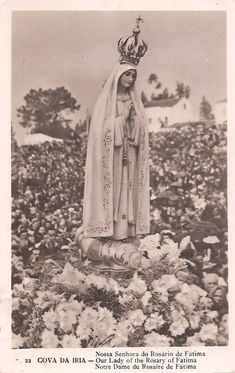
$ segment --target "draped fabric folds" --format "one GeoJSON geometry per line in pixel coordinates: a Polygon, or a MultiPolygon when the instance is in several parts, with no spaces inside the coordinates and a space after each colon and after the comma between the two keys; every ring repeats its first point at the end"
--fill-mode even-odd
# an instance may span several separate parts
{"type": "MultiPolygon", "coordinates": [[[[117,89],[120,76],[126,71],[136,69],[132,66],[127,64],[117,64],[107,80],[97,101],[92,115],[88,139],[87,156],[85,174],[85,184],[83,214],[84,237],[113,237],[114,231],[114,224],[117,219],[117,200],[116,196],[117,192],[117,174],[118,161],[116,161],[116,157],[118,150],[117,146],[119,141],[115,127],[118,123],[117,118],[117,89]]],[[[134,200],[134,214],[135,234],[138,235],[149,233],[149,155],[148,132],[143,106],[141,100],[137,97],[134,85],[130,90],[130,95],[136,116],[138,135],[134,135],[134,140],[136,148],[134,180],[135,199],[134,200]]]]}

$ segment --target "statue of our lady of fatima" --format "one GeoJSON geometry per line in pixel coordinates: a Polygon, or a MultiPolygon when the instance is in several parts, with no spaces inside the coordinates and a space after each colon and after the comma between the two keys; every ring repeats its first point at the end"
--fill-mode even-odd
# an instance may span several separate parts
{"type": "Polygon", "coordinates": [[[83,215],[83,226],[78,230],[76,238],[88,258],[105,268],[130,267],[135,268],[142,265],[145,259],[137,252],[138,238],[149,233],[150,216],[149,209],[149,155],[148,130],[143,105],[136,91],[135,86],[137,75],[137,66],[141,57],[143,57],[147,49],[146,43],[139,38],[140,29],[139,24],[142,19],[138,17],[132,36],[121,38],[118,43],[118,50],[120,54],[120,58],[104,85],[101,93],[98,98],[92,115],[88,138],[87,154],[85,174],[85,185],[83,215]]]}

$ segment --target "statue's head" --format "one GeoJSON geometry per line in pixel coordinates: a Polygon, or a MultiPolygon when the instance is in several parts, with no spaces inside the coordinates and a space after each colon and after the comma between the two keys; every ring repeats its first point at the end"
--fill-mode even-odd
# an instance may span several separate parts
{"type": "Polygon", "coordinates": [[[118,83],[118,88],[122,88],[126,90],[130,89],[133,85],[136,79],[137,73],[135,69],[130,69],[126,71],[120,76],[118,83]]]}

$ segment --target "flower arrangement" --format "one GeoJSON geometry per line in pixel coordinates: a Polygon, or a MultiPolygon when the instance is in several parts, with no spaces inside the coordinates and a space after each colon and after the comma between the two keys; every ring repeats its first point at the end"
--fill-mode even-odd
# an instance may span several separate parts
{"type": "MultiPolygon", "coordinates": [[[[219,335],[219,323],[214,311],[208,311],[207,316],[200,308],[200,300],[207,294],[195,284],[189,284],[182,279],[186,279],[189,272],[186,260],[180,258],[180,251],[173,239],[161,240],[158,234],[141,240],[139,251],[144,252],[151,259],[151,266],[147,269],[125,274],[112,274],[105,272],[96,273],[77,256],[76,262],[70,254],[63,267],[50,260],[45,261],[42,270],[41,276],[37,279],[27,274],[19,260],[15,260],[14,267],[14,275],[19,281],[13,286],[12,309],[12,316],[13,348],[54,348],[82,347],[139,347],[217,345],[221,339],[219,335]]],[[[227,340],[223,339],[224,345],[227,340]]]]}

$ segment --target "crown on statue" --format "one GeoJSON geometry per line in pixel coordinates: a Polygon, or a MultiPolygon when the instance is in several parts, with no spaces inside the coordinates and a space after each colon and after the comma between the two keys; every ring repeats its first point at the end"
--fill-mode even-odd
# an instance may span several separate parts
{"type": "Polygon", "coordinates": [[[119,58],[120,63],[130,63],[134,65],[138,64],[141,57],[143,57],[147,50],[147,44],[142,40],[138,38],[140,31],[139,23],[143,21],[141,17],[139,16],[136,20],[136,25],[134,29],[133,28],[133,32],[132,36],[128,37],[124,37],[119,40],[118,45],[118,50],[120,54],[120,60],[119,58]]]}

